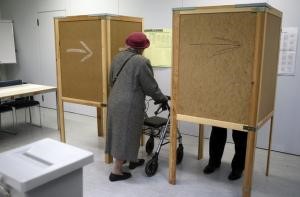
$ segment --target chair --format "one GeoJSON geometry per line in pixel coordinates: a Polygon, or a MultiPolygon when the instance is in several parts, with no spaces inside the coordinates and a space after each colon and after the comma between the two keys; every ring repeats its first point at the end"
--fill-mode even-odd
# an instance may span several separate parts
{"type": "Polygon", "coordinates": [[[22,80],[6,80],[4,81],[0,81],[0,87],[4,87],[16,85],[20,85],[23,84],[22,80]]]}
{"type": "Polygon", "coordinates": [[[34,100],[33,96],[28,96],[26,97],[17,98],[13,101],[7,102],[6,105],[10,106],[15,110],[15,114],[16,124],[17,122],[17,113],[16,113],[18,109],[22,109],[25,108],[25,122],[27,121],[26,114],[26,109],[29,108],[29,114],[30,124],[32,124],[32,120],[31,107],[36,106],[40,107],[39,108],[40,122],[40,126],[42,126],[41,117],[41,112],[40,105],[39,101],[34,100]]]}
{"type": "MultiPolygon", "coordinates": [[[[0,104],[0,129],[2,125],[2,115],[1,117],[2,113],[3,113],[11,111],[12,113],[13,127],[15,126],[13,111],[13,108],[10,106],[4,104],[0,104]]],[[[11,134],[16,134],[14,133],[13,133],[6,131],[1,130],[1,132],[3,132],[11,134]]]]}
{"type": "MultiPolygon", "coordinates": [[[[40,104],[39,102],[34,100],[32,95],[31,97],[26,96],[28,97],[23,97],[8,101],[4,104],[13,108],[15,112],[15,116],[16,122],[17,124],[17,115],[16,110],[24,108],[29,108],[30,124],[32,124],[32,118],[31,111],[31,107],[39,105],[40,122],[40,126],[42,126],[41,119],[41,113],[40,104]]],[[[0,87],[5,87],[9,86],[25,84],[26,83],[21,80],[9,80],[5,81],[0,81],[0,87]]],[[[25,121],[27,120],[26,117],[26,109],[25,112],[25,121]]]]}

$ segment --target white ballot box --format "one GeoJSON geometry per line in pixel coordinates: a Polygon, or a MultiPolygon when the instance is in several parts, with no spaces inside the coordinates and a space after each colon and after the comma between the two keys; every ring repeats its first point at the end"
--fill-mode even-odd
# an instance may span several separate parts
{"type": "Polygon", "coordinates": [[[50,139],[44,139],[28,145],[5,152],[0,154],[0,197],[4,196],[15,197],[83,197],[83,186],[82,167],[93,162],[93,153],[50,139]]]}

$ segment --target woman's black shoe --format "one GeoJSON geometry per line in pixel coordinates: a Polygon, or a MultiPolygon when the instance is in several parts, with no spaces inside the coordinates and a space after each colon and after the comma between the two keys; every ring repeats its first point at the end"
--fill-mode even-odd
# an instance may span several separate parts
{"type": "Polygon", "coordinates": [[[232,180],[236,180],[240,178],[241,178],[242,174],[242,171],[233,170],[233,172],[232,170],[228,177],[229,180],[234,181],[232,180]]]}
{"type": "Polygon", "coordinates": [[[131,173],[123,172],[123,175],[120,175],[111,173],[109,176],[109,180],[113,182],[116,181],[125,180],[131,177],[131,173]]]}
{"type": "Polygon", "coordinates": [[[134,169],[139,166],[142,166],[144,164],[145,160],[143,159],[138,159],[138,161],[136,162],[130,162],[129,165],[129,169],[134,169]]]}
{"type": "Polygon", "coordinates": [[[220,167],[220,165],[217,166],[211,165],[208,164],[204,169],[204,171],[203,169],[204,174],[209,174],[213,173],[216,169],[220,167]]]}

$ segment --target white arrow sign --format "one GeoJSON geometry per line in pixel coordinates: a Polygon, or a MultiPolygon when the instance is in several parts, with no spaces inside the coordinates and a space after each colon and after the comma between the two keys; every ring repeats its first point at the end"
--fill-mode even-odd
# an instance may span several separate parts
{"type": "Polygon", "coordinates": [[[89,58],[93,55],[93,53],[87,45],[82,41],[80,41],[80,44],[85,48],[83,49],[79,49],[71,48],[66,50],[66,52],[70,53],[69,52],[81,53],[88,54],[82,58],[81,61],[82,62],[83,62],[89,58]]]}

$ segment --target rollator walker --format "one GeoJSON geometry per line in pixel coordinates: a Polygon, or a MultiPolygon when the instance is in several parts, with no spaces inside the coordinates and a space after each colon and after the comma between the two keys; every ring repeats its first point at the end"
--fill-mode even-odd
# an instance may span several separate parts
{"type": "MultiPolygon", "coordinates": [[[[148,117],[146,109],[144,123],[143,134],[149,136],[149,139],[147,140],[145,148],[148,155],[152,154],[154,147],[155,142],[154,138],[155,138],[159,139],[159,143],[154,154],[150,160],[146,163],[145,170],[146,175],[149,177],[153,176],[156,172],[158,168],[158,157],[162,146],[163,146],[170,143],[169,135],[170,129],[170,107],[168,103],[168,102],[164,103],[160,103],[157,110],[154,112],[154,116],[148,117]],[[167,118],[161,117],[157,115],[163,112],[164,111],[168,111],[168,115],[167,118]]],[[[175,163],[180,164],[183,158],[184,153],[183,151],[184,149],[182,143],[182,136],[179,130],[177,128],[177,134],[178,146],[176,152],[177,158],[175,163]]],[[[150,99],[147,103],[149,104],[150,99]]],[[[154,104],[159,104],[155,102],[154,104]]],[[[167,98],[170,100],[170,97],[167,98]]]]}

